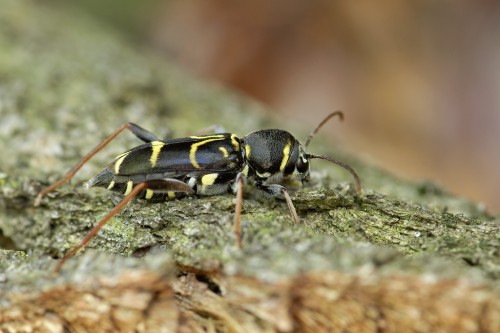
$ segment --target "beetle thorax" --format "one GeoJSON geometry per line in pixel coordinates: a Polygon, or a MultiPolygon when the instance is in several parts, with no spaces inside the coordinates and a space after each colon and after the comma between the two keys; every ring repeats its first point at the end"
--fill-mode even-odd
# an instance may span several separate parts
{"type": "Polygon", "coordinates": [[[291,175],[294,171],[295,167],[295,163],[299,155],[299,143],[289,132],[275,129],[257,131],[249,134],[243,138],[243,147],[245,151],[245,158],[250,168],[255,174],[256,178],[265,179],[279,174],[285,176],[291,175]]]}

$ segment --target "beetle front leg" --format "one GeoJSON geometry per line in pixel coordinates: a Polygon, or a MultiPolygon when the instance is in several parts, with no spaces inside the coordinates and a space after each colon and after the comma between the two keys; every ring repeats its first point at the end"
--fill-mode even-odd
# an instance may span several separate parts
{"type": "Polygon", "coordinates": [[[255,184],[256,187],[261,190],[276,197],[281,199],[285,199],[291,215],[294,222],[294,224],[298,224],[299,220],[296,210],[291,199],[287,190],[284,186],[277,184],[272,184],[266,185],[261,182],[257,181],[255,184]]]}

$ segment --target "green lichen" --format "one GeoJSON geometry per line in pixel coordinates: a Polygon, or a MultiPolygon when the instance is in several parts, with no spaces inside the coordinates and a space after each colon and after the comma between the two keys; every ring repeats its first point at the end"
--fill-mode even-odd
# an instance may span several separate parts
{"type": "MultiPolygon", "coordinates": [[[[47,196],[38,209],[32,206],[35,195],[42,188],[60,177],[88,151],[126,120],[136,122],[162,136],[168,127],[177,137],[211,125],[216,118],[225,127],[240,134],[264,127],[288,127],[271,121],[263,107],[232,92],[197,81],[171,64],[129,44],[104,25],[67,8],[27,1],[5,0],[0,15],[0,65],[2,109],[1,156],[9,156],[0,160],[0,229],[18,248],[28,253],[31,264],[46,272],[54,265],[53,257],[59,257],[78,244],[84,236],[114,205],[115,197],[105,190],[84,190],[79,184],[97,173],[115,156],[138,143],[133,136],[124,134],[88,163],[73,181],[47,196]]],[[[230,195],[199,198],[193,197],[153,205],[139,200],[131,203],[112,219],[89,245],[89,249],[126,256],[146,254],[146,258],[172,256],[176,262],[200,268],[220,265],[228,274],[237,273],[268,279],[273,279],[305,271],[335,269],[347,271],[368,265],[383,265],[403,274],[412,266],[414,271],[440,271],[438,267],[459,267],[452,273],[466,277],[478,271],[494,282],[500,277],[500,247],[499,222],[479,205],[454,197],[433,184],[405,182],[339,152],[332,152],[329,143],[316,140],[311,149],[320,154],[327,152],[351,163],[363,180],[363,193],[356,197],[352,190],[350,175],[321,163],[314,164],[313,169],[329,171],[314,173],[310,184],[291,194],[302,223],[294,226],[285,203],[268,197],[249,187],[245,195],[242,219],[244,246],[241,251],[237,248],[233,231],[234,197],[230,195]]],[[[92,253],[83,255],[68,262],[69,267],[77,270],[92,257],[92,253]]],[[[309,129],[298,128],[298,137],[305,137],[309,129]]],[[[140,265],[142,260],[132,259],[135,265],[140,265]]]]}

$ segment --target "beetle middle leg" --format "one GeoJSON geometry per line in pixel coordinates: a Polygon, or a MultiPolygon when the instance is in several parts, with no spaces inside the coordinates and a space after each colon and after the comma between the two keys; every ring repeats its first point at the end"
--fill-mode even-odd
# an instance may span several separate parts
{"type": "MultiPolygon", "coordinates": [[[[233,188],[236,193],[236,201],[234,221],[234,231],[238,247],[242,249],[241,226],[241,214],[243,198],[243,190],[245,182],[245,175],[241,172],[237,174],[235,181],[235,188],[233,188]]],[[[285,199],[291,215],[294,222],[294,224],[298,224],[299,220],[296,210],[291,199],[287,190],[284,186],[277,184],[270,184],[268,185],[258,181],[254,185],[259,189],[280,199],[285,199]]]]}
{"type": "Polygon", "coordinates": [[[208,196],[231,192],[236,194],[236,203],[234,215],[234,230],[237,246],[242,249],[241,229],[241,215],[243,196],[243,191],[245,183],[245,177],[244,172],[226,171],[224,172],[213,173],[201,175],[195,178],[193,184],[195,187],[197,195],[204,196],[208,196]]]}

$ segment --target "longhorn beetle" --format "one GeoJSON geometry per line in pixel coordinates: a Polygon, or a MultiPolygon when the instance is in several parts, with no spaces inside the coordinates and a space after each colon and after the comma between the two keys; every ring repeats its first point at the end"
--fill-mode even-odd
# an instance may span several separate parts
{"type": "Polygon", "coordinates": [[[231,133],[195,136],[165,140],[158,139],[155,135],[133,123],[125,123],[78,162],[63,178],[40,192],[33,205],[38,206],[43,196],[69,181],[84,164],[126,128],[144,143],[120,155],[101,172],[87,183],[88,187],[104,187],[113,191],[122,192],[125,196],[88,234],[77,247],[70,251],[61,259],[56,267],[57,272],[66,260],[88,244],[101,228],[131,200],[136,196],[146,199],[176,198],[185,195],[216,195],[231,192],[236,193],[236,203],[234,219],[234,228],[237,244],[241,248],[240,226],[243,188],[247,178],[253,180],[255,187],[280,199],[285,199],[294,223],[298,223],[299,218],[286,188],[278,183],[285,179],[293,179],[303,182],[309,181],[309,159],[323,159],[339,165],[351,173],[356,183],[356,192],[361,192],[360,178],[350,166],[333,158],[306,153],[306,149],[314,136],[329,119],[337,115],[343,121],[343,112],[337,111],[328,115],[307,138],[303,146],[287,131],[276,129],[258,130],[240,138],[231,133]]]}

